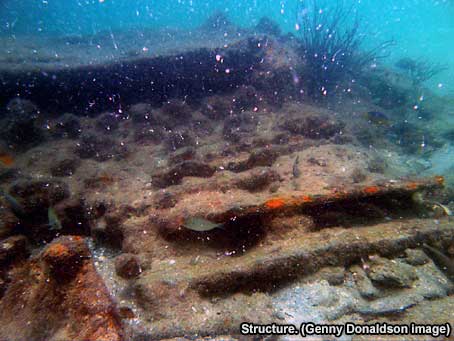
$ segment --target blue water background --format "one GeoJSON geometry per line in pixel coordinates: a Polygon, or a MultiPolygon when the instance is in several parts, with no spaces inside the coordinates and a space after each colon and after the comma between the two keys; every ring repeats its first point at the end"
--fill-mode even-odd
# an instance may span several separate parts
{"type": "MultiPolygon", "coordinates": [[[[295,25],[296,21],[295,10],[297,0],[117,0],[0,0],[0,35],[13,35],[20,39],[21,34],[32,35],[58,35],[91,34],[106,30],[124,30],[142,27],[174,27],[190,30],[204,22],[209,15],[216,11],[225,12],[234,23],[246,27],[254,26],[262,16],[267,16],[278,22],[284,31],[296,33],[295,25]]],[[[383,40],[393,38],[396,42],[388,59],[389,64],[404,56],[435,62],[443,63],[449,66],[448,70],[429,81],[426,85],[436,93],[454,95],[454,0],[357,0],[351,2],[363,18],[363,22],[369,33],[367,43],[372,46],[383,40]]]]}

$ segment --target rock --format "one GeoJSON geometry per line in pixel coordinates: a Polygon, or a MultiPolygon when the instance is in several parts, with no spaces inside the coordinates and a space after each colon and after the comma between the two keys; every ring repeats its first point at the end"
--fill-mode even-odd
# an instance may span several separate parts
{"type": "Polygon", "coordinates": [[[24,151],[39,144],[45,140],[44,130],[39,126],[37,121],[38,117],[38,113],[18,113],[9,115],[2,123],[0,127],[0,136],[7,144],[20,151],[24,151]]]}
{"type": "Polygon", "coordinates": [[[283,145],[284,144],[288,144],[290,140],[289,135],[286,133],[279,133],[275,135],[272,140],[272,143],[277,144],[283,145]]]}
{"type": "Polygon", "coordinates": [[[281,30],[278,24],[274,21],[266,17],[262,17],[259,21],[255,28],[256,31],[260,33],[268,34],[276,36],[280,36],[281,32],[281,30]]]}
{"type": "Polygon", "coordinates": [[[115,268],[117,275],[126,279],[130,279],[136,277],[142,272],[139,260],[135,255],[127,253],[123,253],[115,258],[115,268]]]}
{"type": "Polygon", "coordinates": [[[155,120],[155,113],[153,112],[153,108],[151,104],[147,103],[138,103],[134,105],[133,105],[128,109],[128,113],[134,123],[156,123],[155,120]]]}
{"type": "Polygon", "coordinates": [[[89,208],[85,205],[85,200],[79,197],[73,197],[71,198],[60,202],[53,207],[56,214],[59,218],[62,226],[62,230],[58,232],[62,234],[77,235],[90,235],[90,222],[91,216],[89,216],[89,208]]]}
{"type": "Polygon", "coordinates": [[[190,146],[194,146],[195,144],[194,140],[191,135],[187,130],[178,130],[176,131],[167,131],[164,136],[166,145],[169,149],[174,151],[181,148],[190,146]]]}
{"type": "Polygon", "coordinates": [[[202,114],[211,119],[216,120],[220,120],[225,118],[233,114],[233,104],[230,98],[218,96],[212,96],[204,99],[201,106],[201,110],[202,114]]]}
{"type": "Polygon", "coordinates": [[[353,183],[360,183],[366,180],[367,176],[362,169],[358,168],[355,168],[350,175],[353,183]]]}
{"type": "Polygon", "coordinates": [[[97,119],[96,124],[96,128],[100,131],[107,133],[117,130],[119,126],[119,124],[122,120],[124,116],[116,112],[109,112],[107,113],[101,114],[97,119]]]}
{"type": "Polygon", "coordinates": [[[277,150],[264,148],[256,151],[252,152],[247,160],[242,162],[234,163],[233,162],[228,164],[227,169],[234,172],[242,172],[255,167],[268,167],[272,166],[276,159],[278,158],[279,154],[277,150]]]}
{"type": "Polygon", "coordinates": [[[69,236],[56,239],[39,254],[30,258],[23,266],[12,274],[9,286],[0,302],[0,339],[11,340],[104,340],[119,341],[124,339],[121,323],[108,291],[93,265],[88,248],[82,238],[69,236]]]}
{"type": "Polygon", "coordinates": [[[246,190],[250,192],[255,192],[264,190],[268,186],[274,181],[278,181],[280,177],[276,171],[269,169],[265,169],[261,170],[255,170],[251,172],[251,174],[244,178],[237,180],[235,184],[238,188],[246,190]]]}
{"type": "Polygon", "coordinates": [[[267,220],[264,224],[267,230],[271,232],[269,236],[280,236],[284,235],[290,231],[295,230],[301,231],[301,233],[306,231],[310,231],[313,227],[314,223],[312,219],[308,216],[300,214],[296,214],[289,216],[277,216],[267,220]]]}
{"type": "Polygon", "coordinates": [[[238,90],[234,94],[232,102],[236,111],[244,111],[255,108],[258,104],[259,100],[258,98],[257,91],[254,87],[250,86],[240,86],[238,90]]]}
{"type": "Polygon", "coordinates": [[[208,119],[204,117],[201,114],[197,113],[194,116],[193,120],[189,123],[191,124],[191,129],[193,133],[196,137],[203,137],[211,135],[214,131],[214,128],[212,122],[208,119]]]}
{"type": "Polygon", "coordinates": [[[327,166],[327,162],[324,159],[320,158],[311,157],[309,158],[308,158],[307,162],[313,165],[316,165],[320,167],[325,167],[327,166]]]}
{"type": "Polygon", "coordinates": [[[123,229],[123,222],[127,216],[126,210],[121,207],[108,211],[102,218],[98,219],[90,231],[93,238],[98,242],[105,243],[111,247],[117,249],[121,249],[123,242],[124,238],[123,229]]]}
{"type": "Polygon", "coordinates": [[[138,143],[142,144],[152,142],[150,143],[154,143],[158,144],[162,142],[162,139],[165,133],[165,132],[162,127],[149,125],[144,125],[146,126],[140,126],[135,128],[134,131],[134,140],[138,143]]]}
{"type": "Polygon", "coordinates": [[[380,257],[374,257],[370,264],[370,269],[367,276],[375,283],[384,287],[399,288],[410,288],[417,277],[415,270],[412,266],[399,260],[391,260],[380,257]]]}
{"type": "Polygon", "coordinates": [[[383,174],[386,170],[388,166],[386,160],[383,158],[379,156],[375,156],[371,158],[368,163],[368,170],[373,173],[383,174]]]}
{"type": "Polygon", "coordinates": [[[194,148],[190,147],[184,147],[179,149],[173,153],[169,156],[169,163],[172,164],[177,164],[182,162],[191,160],[195,159],[196,155],[196,151],[194,148]]]}
{"type": "Polygon", "coordinates": [[[167,129],[172,129],[176,127],[186,123],[191,120],[192,116],[192,111],[190,107],[184,102],[180,100],[176,99],[172,99],[163,104],[161,111],[164,116],[165,114],[165,124],[167,129]]]}
{"type": "Polygon", "coordinates": [[[437,276],[431,277],[435,274],[428,271],[427,266],[422,269],[418,269],[418,275],[421,281],[417,282],[416,287],[416,292],[422,296],[427,299],[434,299],[444,297],[449,293],[452,292],[453,287],[451,286],[449,289],[449,283],[447,283],[444,276],[439,272],[437,276]]]}
{"type": "Polygon", "coordinates": [[[81,136],[80,142],[77,146],[76,153],[78,155],[83,159],[90,158],[94,158],[98,155],[104,150],[106,144],[112,144],[113,142],[112,140],[106,139],[101,140],[100,138],[93,134],[86,133],[81,136]]]}
{"type": "Polygon", "coordinates": [[[91,133],[84,133],[81,137],[80,141],[77,146],[76,150],[76,154],[80,157],[84,159],[91,158],[101,162],[105,161],[112,158],[121,159],[126,157],[128,153],[128,148],[124,145],[118,145],[115,141],[111,139],[106,137],[102,137],[91,133]]]}
{"type": "Polygon", "coordinates": [[[134,289],[135,293],[139,299],[138,302],[147,310],[152,314],[155,319],[166,318],[165,313],[161,311],[163,307],[171,305],[176,306],[179,302],[177,288],[170,283],[163,281],[156,283],[148,283],[142,275],[134,284],[134,289]]]}
{"type": "Polygon", "coordinates": [[[173,185],[180,184],[182,179],[187,176],[200,177],[207,178],[212,176],[216,171],[214,167],[208,165],[201,162],[195,161],[185,161],[173,167],[168,171],[163,173],[157,174],[152,177],[152,181],[154,185],[160,188],[164,188],[173,185]]]}
{"type": "Polygon", "coordinates": [[[122,306],[117,310],[119,310],[119,314],[122,319],[132,319],[136,317],[136,316],[131,308],[126,306],[122,306]]]}
{"type": "Polygon", "coordinates": [[[448,279],[442,270],[441,270],[430,260],[429,262],[416,268],[418,279],[415,283],[414,287],[416,292],[421,295],[428,299],[440,298],[453,293],[454,289],[454,283],[448,279]]]}
{"type": "Polygon", "coordinates": [[[358,265],[353,265],[349,270],[351,273],[357,289],[361,296],[367,299],[374,299],[380,297],[380,291],[375,287],[370,279],[366,274],[362,267],[358,265]]]}
{"type": "Polygon", "coordinates": [[[286,320],[286,315],[281,311],[276,311],[273,313],[273,317],[279,320],[284,321],[286,320]]]}
{"type": "Polygon", "coordinates": [[[160,192],[156,194],[155,199],[155,203],[156,201],[155,207],[158,209],[166,209],[174,207],[178,201],[177,197],[173,194],[169,192],[160,192]]]}
{"type": "Polygon", "coordinates": [[[313,115],[305,117],[304,119],[292,119],[285,121],[281,127],[286,130],[296,135],[302,135],[305,137],[313,139],[327,139],[332,137],[339,133],[344,128],[344,124],[333,120],[326,116],[320,115],[313,115]]]}
{"type": "Polygon", "coordinates": [[[274,49],[272,45],[265,49],[265,50],[271,58],[267,57],[266,59],[271,62],[267,63],[266,70],[253,73],[251,82],[254,87],[259,90],[267,102],[280,107],[289,99],[293,100],[293,98],[299,96],[299,87],[295,86],[295,66],[293,61],[300,59],[297,56],[288,58],[283,56],[279,51],[283,51],[279,47],[274,49]]]}
{"type": "Polygon", "coordinates": [[[43,250],[41,257],[46,263],[51,274],[56,281],[65,281],[74,278],[83,264],[85,259],[90,258],[90,253],[82,238],[77,236],[65,236],[53,240],[53,242],[43,250]]]}
{"type": "Polygon", "coordinates": [[[315,273],[304,278],[304,283],[309,283],[317,281],[325,281],[329,283],[329,285],[334,286],[341,285],[344,283],[345,275],[345,267],[340,267],[328,266],[322,268],[315,273]]]}
{"type": "Polygon", "coordinates": [[[67,158],[56,162],[56,163],[51,166],[50,171],[51,175],[59,177],[72,176],[80,165],[80,160],[77,158],[67,158]]]}
{"type": "Polygon", "coordinates": [[[53,179],[51,180],[21,180],[14,183],[10,189],[10,193],[23,207],[23,209],[28,216],[32,217],[36,221],[40,216],[44,215],[47,221],[47,211],[48,207],[52,206],[65,199],[69,198],[70,194],[69,187],[65,182],[53,179]]]}
{"type": "MultiPolygon", "coordinates": [[[[15,198],[21,210],[16,215],[20,223],[17,228],[19,230],[34,242],[49,242],[57,234],[63,231],[58,228],[54,229],[49,224],[48,209],[52,208],[56,211],[57,206],[68,199],[70,195],[69,189],[66,183],[53,179],[52,181],[38,180],[33,180],[29,181],[25,180],[14,183],[9,192],[12,197],[15,198]]],[[[59,211],[56,215],[60,221],[64,218],[59,211]]]]}
{"type": "Polygon", "coordinates": [[[310,283],[305,285],[305,289],[309,291],[307,294],[313,297],[311,302],[314,306],[318,306],[327,307],[335,305],[339,299],[336,294],[336,290],[334,287],[330,286],[328,282],[324,280],[318,281],[320,282],[310,283]]]}
{"type": "Polygon", "coordinates": [[[27,238],[21,234],[16,236],[12,236],[5,239],[0,242],[0,267],[6,267],[18,260],[24,260],[28,256],[27,243],[27,238]]]}
{"type": "Polygon", "coordinates": [[[269,188],[269,192],[271,193],[275,193],[279,190],[280,186],[281,185],[277,182],[276,182],[272,184],[271,184],[269,188]]]}
{"type": "Polygon", "coordinates": [[[80,122],[78,117],[74,115],[69,113],[65,113],[55,124],[51,129],[51,133],[54,137],[59,138],[68,138],[75,139],[81,134],[82,130],[80,122]]]}
{"type": "Polygon", "coordinates": [[[154,110],[151,104],[145,103],[140,103],[133,105],[129,108],[128,113],[132,119],[134,126],[134,138],[136,142],[143,144],[149,143],[153,143],[160,144],[165,134],[164,124],[164,120],[159,116],[160,112],[154,110]]]}
{"type": "Polygon", "coordinates": [[[359,304],[356,308],[357,312],[364,315],[373,316],[387,315],[401,313],[405,312],[409,308],[424,300],[424,299],[421,295],[412,293],[400,293],[393,295],[389,296],[370,302],[364,302],[363,304],[359,304]]]}
{"type": "Polygon", "coordinates": [[[338,145],[342,145],[350,143],[354,141],[353,136],[339,133],[335,135],[329,140],[333,143],[338,145]]]}
{"type": "Polygon", "coordinates": [[[425,254],[423,250],[417,249],[406,249],[405,252],[406,257],[403,260],[407,263],[411,265],[416,266],[423,265],[429,262],[430,262],[430,258],[425,254]]]}
{"type": "Polygon", "coordinates": [[[235,114],[226,118],[224,122],[223,133],[224,138],[230,141],[238,143],[241,139],[241,135],[249,134],[255,131],[258,121],[256,114],[252,112],[243,112],[241,113],[235,114]]]}

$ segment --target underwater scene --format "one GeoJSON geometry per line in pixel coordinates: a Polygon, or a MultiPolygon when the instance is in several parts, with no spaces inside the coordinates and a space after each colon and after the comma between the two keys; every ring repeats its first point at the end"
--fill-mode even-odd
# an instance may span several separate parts
{"type": "Polygon", "coordinates": [[[454,300],[454,1],[450,0],[57,0],[0,0],[0,340],[113,340],[291,341],[296,340],[453,340],[454,300]]]}

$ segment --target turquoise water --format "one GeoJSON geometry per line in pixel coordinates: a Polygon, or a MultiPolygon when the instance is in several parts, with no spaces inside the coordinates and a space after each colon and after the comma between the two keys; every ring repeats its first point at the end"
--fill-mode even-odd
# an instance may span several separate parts
{"type": "MultiPolygon", "coordinates": [[[[189,30],[203,23],[209,15],[216,11],[221,11],[227,14],[230,19],[239,25],[247,27],[256,24],[261,17],[266,16],[278,22],[283,30],[295,33],[295,16],[296,1],[292,0],[248,0],[226,1],[186,0],[155,1],[137,0],[75,0],[65,1],[49,0],[39,1],[31,0],[15,1],[7,0],[1,2],[0,9],[1,34],[6,35],[35,34],[42,35],[49,34],[56,35],[91,34],[105,30],[126,30],[138,27],[176,27],[189,30]]],[[[449,0],[405,0],[401,1],[385,0],[381,1],[369,0],[351,2],[363,18],[368,35],[367,43],[372,44],[379,40],[394,39],[396,44],[389,59],[390,64],[403,55],[449,65],[449,69],[438,75],[427,84],[434,91],[441,94],[454,94],[454,2],[449,0]]]]}
{"type": "Polygon", "coordinates": [[[0,247],[0,340],[169,340],[173,337],[236,334],[241,320],[275,321],[282,323],[353,321],[363,324],[372,321],[444,323],[454,321],[454,236],[454,0],[0,0],[0,247]],[[123,323],[113,333],[102,325],[108,304],[123,323]],[[56,239],[65,235],[83,236],[89,243],[90,251],[80,251],[78,243],[56,239]],[[89,278],[81,262],[92,262],[101,278],[89,278]],[[95,337],[72,336],[90,322],[95,337]],[[103,283],[113,300],[112,304],[99,300],[103,283]],[[10,266],[8,257],[18,254],[19,262],[10,266]],[[83,318],[62,309],[84,313],[83,318]],[[356,32],[355,14],[361,21],[356,32]]]}

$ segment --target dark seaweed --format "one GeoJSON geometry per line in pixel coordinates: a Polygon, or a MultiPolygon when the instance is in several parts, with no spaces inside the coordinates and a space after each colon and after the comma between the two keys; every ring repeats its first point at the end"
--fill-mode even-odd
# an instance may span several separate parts
{"type": "Polygon", "coordinates": [[[444,71],[447,70],[447,66],[443,64],[429,62],[424,60],[420,61],[410,58],[406,57],[397,61],[395,65],[398,68],[408,75],[412,81],[414,86],[420,86],[424,82],[444,71]]]}
{"type": "Polygon", "coordinates": [[[337,88],[347,77],[356,78],[361,74],[365,66],[370,65],[380,58],[386,57],[382,54],[385,48],[391,45],[393,41],[386,41],[379,44],[374,48],[367,51],[361,50],[366,35],[362,31],[361,18],[355,10],[353,5],[347,7],[343,0],[333,1],[333,5],[329,6],[327,0],[312,0],[309,6],[304,2],[298,0],[296,14],[299,27],[300,50],[305,62],[305,69],[304,73],[307,80],[307,88],[309,96],[318,98],[337,88]]]}

